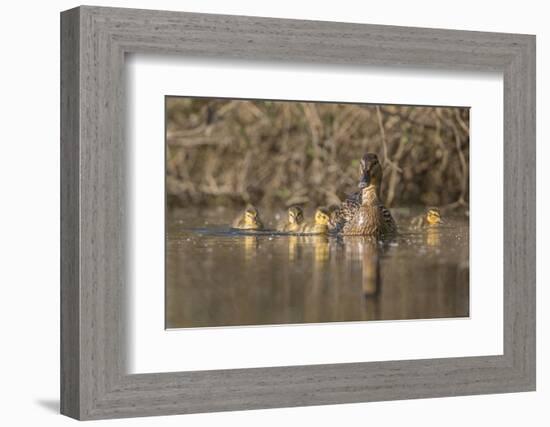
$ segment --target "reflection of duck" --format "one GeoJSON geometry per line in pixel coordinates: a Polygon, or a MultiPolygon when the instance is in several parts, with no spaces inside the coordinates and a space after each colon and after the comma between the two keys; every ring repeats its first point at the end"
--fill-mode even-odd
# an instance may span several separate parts
{"type": "Polygon", "coordinates": [[[362,271],[362,278],[361,282],[362,288],[362,292],[365,297],[374,297],[379,294],[381,285],[381,270],[380,261],[381,249],[375,236],[343,236],[342,241],[345,245],[350,260],[355,263],[360,262],[362,271]]]}
{"type": "Polygon", "coordinates": [[[297,206],[293,206],[288,209],[288,219],[287,223],[283,225],[281,231],[286,232],[299,232],[303,226],[304,217],[303,212],[301,208],[297,206]]]}
{"type": "Polygon", "coordinates": [[[325,234],[328,232],[329,214],[328,210],[321,207],[316,210],[314,218],[314,224],[304,224],[301,230],[303,233],[310,234],[325,234]]]}
{"type": "Polygon", "coordinates": [[[311,239],[314,246],[314,260],[316,265],[319,266],[325,263],[329,258],[330,252],[329,241],[327,236],[321,235],[316,236],[310,236],[309,238],[311,239]]]}
{"type": "Polygon", "coordinates": [[[410,222],[410,226],[414,229],[418,229],[437,226],[442,223],[441,214],[439,208],[430,207],[432,208],[428,208],[424,214],[414,217],[410,222]]]}
{"type": "Polygon", "coordinates": [[[248,235],[240,237],[244,239],[244,256],[246,261],[249,261],[253,259],[257,255],[258,241],[256,236],[248,235]]]}
{"type": "Polygon", "coordinates": [[[301,258],[301,254],[299,242],[299,237],[295,235],[292,235],[288,236],[288,257],[289,261],[295,261],[301,258]]]}
{"type": "Polygon", "coordinates": [[[311,247],[313,248],[314,262],[315,265],[319,266],[323,264],[329,259],[330,251],[329,240],[326,235],[307,235],[293,234],[288,236],[288,249],[289,261],[295,261],[300,259],[303,257],[304,251],[308,252],[311,247]]]}
{"type": "Polygon", "coordinates": [[[437,227],[428,227],[426,230],[426,244],[431,247],[439,247],[441,242],[441,240],[440,236],[441,232],[439,228],[437,227]]]}
{"type": "Polygon", "coordinates": [[[389,210],[384,207],[379,199],[379,190],[382,178],[382,168],[376,155],[368,152],[363,158],[361,162],[361,167],[362,175],[359,184],[360,189],[360,194],[354,193],[332,214],[330,231],[341,233],[345,235],[365,235],[381,236],[395,233],[397,229],[395,222],[389,210]]]}
{"type": "Polygon", "coordinates": [[[243,213],[237,218],[235,220],[233,224],[233,228],[245,230],[259,230],[263,229],[263,225],[259,217],[258,211],[253,205],[248,205],[243,213]]]}
{"type": "Polygon", "coordinates": [[[372,240],[365,242],[362,264],[362,285],[363,295],[367,297],[377,296],[380,291],[381,274],[380,271],[380,262],[379,249],[377,243],[372,240]]]}

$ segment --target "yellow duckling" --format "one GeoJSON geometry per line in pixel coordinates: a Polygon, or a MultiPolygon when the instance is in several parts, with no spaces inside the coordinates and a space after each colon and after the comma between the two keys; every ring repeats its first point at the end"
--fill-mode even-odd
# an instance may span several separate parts
{"type": "Polygon", "coordinates": [[[314,224],[304,224],[301,230],[301,232],[308,234],[328,234],[328,227],[330,216],[329,210],[325,208],[321,207],[316,210],[314,218],[314,224]]]}
{"type": "Polygon", "coordinates": [[[421,229],[423,228],[437,226],[443,222],[441,216],[440,209],[433,207],[427,209],[425,213],[417,216],[412,219],[410,223],[411,228],[416,229],[421,229]]]}
{"type": "Polygon", "coordinates": [[[303,227],[303,223],[304,219],[303,210],[297,206],[293,206],[288,209],[288,222],[281,227],[281,231],[286,232],[300,232],[301,228],[303,227]]]}
{"type": "Polygon", "coordinates": [[[248,230],[259,230],[263,229],[263,225],[261,219],[260,221],[258,210],[253,205],[248,205],[243,213],[237,217],[233,223],[233,228],[237,229],[248,230]]]}

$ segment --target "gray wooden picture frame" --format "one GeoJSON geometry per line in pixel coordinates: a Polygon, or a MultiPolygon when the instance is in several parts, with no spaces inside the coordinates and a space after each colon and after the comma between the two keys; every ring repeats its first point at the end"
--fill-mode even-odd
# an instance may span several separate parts
{"type": "Polygon", "coordinates": [[[83,6],[61,13],[61,412],[79,420],[344,403],[535,390],[535,36],[506,34],[217,15],[83,6]],[[126,280],[127,276],[126,171],[124,62],[126,53],[176,54],[197,57],[252,59],[324,64],[405,66],[457,70],[489,70],[504,73],[504,318],[503,355],[435,359],[128,375],[126,371],[126,280]]]}

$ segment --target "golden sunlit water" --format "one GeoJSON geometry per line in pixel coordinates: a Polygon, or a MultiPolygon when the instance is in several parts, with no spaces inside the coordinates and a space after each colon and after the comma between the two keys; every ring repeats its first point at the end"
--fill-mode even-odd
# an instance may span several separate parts
{"type": "MultiPolygon", "coordinates": [[[[397,218],[401,233],[391,240],[382,242],[368,237],[300,236],[268,232],[246,233],[230,230],[229,225],[237,212],[227,209],[177,209],[167,215],[166,266],[166,328],[176,328],[358,321],[445,318],[469,316],[469,231],[467,218],[446,218],[443,226],[413,232],[407,229],[408,218],[397,218]]],[[[275,223],[275,218],[264,218],[268,226],[275,223]]]]}

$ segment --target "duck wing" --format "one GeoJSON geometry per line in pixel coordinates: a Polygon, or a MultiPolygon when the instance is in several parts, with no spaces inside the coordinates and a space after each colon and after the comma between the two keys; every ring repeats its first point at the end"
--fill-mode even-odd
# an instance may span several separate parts
{"type": "Polygon", "coordinates": [[[342,203],[331,215],[329,222],[329,232],[333,233],[337,233],[341,231],[345,225],[351,221],[357,212],[360,208],[362,204],[362,195],[361,191],[356,191],[348,196],[342,203]]]}
{"type": "Polygon", "coordinates": [[[395,233],[397,230],[397,226],[393,218],[389,209],[382,205],[380,205],[380,209],[382,214],[382,218],[384,226],[384,233],[395,233]]]}

